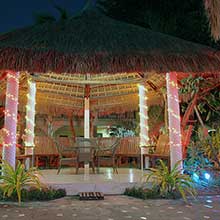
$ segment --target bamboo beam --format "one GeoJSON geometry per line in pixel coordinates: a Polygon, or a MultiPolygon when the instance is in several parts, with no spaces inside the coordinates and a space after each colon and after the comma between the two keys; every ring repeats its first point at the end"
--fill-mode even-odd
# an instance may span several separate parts
{"type": "Polygon", "coordinates": [[[110,84],[124,84],[135,83],[139,83],[143,82],[143,79],[131,79],[125,80],[127,79],[119,80],[91,80],[93,79],[87,80],[80,80],[74,79],[70,81],[70,80],[55,79],[43,77],[37,76],[39,77],[33,76],[32,75],[33,80],[35,80],[37,82],[43,82],[52,83],[61,84],[70,85],[74,84],[83,85],[87,84],[88,85],[96,85],[101,84],[105,85],[110,84]]]}

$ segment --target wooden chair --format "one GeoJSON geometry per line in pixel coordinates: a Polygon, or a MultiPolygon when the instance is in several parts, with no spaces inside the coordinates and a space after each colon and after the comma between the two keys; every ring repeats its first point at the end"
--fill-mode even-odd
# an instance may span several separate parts
{"type": "Polygon", "coordinates": [[[118,159],[116,153],[117,150],[120,145],[120,138],[116,138],[116,140],[114,142],[107,146],[105,144],[103,140],[102,144],[101,142],[98,151],[96,153],[96,157],[98,170],[99,172],[100,165],[100,161],[103,160],[110,160],[112,162],[113,172],[118,174],[117,165],[118,167],[118,159]]]}
{"type": "Polygon", "coordinates": [[[144,158],[147,157],[149,157],[151,164],[152,167],[155,167],[156,165],[156,161],[159,159],[166,160],[168,161],[168,165],[170,168],[170,157],[169,140],[169,136],[167,134],[164,134],[160,135],[157,142],[155,151],[152,153],[150,153],[144,154],[144,158]]]}
{"type": "Polygon", "coordinates": [[[59,164],[57,174],[59,174],[61,169],[62,165],[73,165],[75,162],[76,166],[76,173],[78,173],[78,150],[71,147],[65,147],[62,145],[60,143],[57,139],[54,139],[54,142],[58,152],[59,156],[59,164]]]}

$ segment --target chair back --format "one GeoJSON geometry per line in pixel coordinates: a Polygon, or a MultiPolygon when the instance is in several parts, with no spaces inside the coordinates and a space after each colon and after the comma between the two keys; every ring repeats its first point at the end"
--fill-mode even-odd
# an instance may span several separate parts
{"type": "Polygon", "coordinates": [[[58,138],[54,138],[54,140],[55,146],[59,155],[62,156],[63,148],[63,147],[57,139],[58,138]]]}
{"type": "Polygon", "coordinates": [[[169,136],[166,134],[161,134],[158,139],[156,146],[155,154],[164,155],[169,155],[169,136]]]}
{"type": "Polygon", "coordinates": [[[115,142],[113,143],[111,147],[113,155],[115,155],[115,154],[117,150],[120,145],[121,138],[120,140],[120,138],[116,138],[115,142]]]}
{"type": "Polygon", "coordinates": [[[94,150],[95,144],[93,140],[88,138],[77,138],[76,141],[75,146],[78,150],[78,161],[81,162],[87,162],[92,161],[92,160],[94,156],[94,150]]]}
{"type": "Polygon", "coordinates": [[[120,138],[112,139],[114,138],[101,138],[99,142],[99,148],[98,155],[104,155],[102,156],[107,155],[105,156],[115,155],[118,148],[119,148],[121,140],[120,138]]]}

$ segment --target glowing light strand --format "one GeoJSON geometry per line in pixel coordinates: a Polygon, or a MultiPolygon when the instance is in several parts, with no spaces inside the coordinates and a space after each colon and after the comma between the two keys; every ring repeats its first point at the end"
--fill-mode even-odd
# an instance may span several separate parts
{"type": "Polygon", "coordinates": [[[36,91],[36,83],[31,81],[29,78],[28,83],[28,92],[27,97],[26,114],[25,118],[26,120],[25,138],[25,146],[31,148],[35,147],[34,146],[34,139],[35,135],[34,131],[35,123],[35,109],[36,101],[35,103],[36,91]]]}
{"type": "MultiPolygon", "coordinates": [[[[167,89],[168,110],[169,122],[169,132],[170,146],[171,164],[171,168],[174,167],[175,163],[178,161],[182,160],[182,151],[181,136],[180,121],[181,121],[180,117],[179,102],[178,89],[177,78],[177,74],[174,72],[170,73],[167,73],[166,77],[167,89]]],[[[182,163],[180,163],[178,168],[182,170],[182,163]]]]}
{"type": "Polygon", "coordinates": [[[4,112],[5,122],[3,130],[4,132],[3,148],[2,157],[3,159],[9,162],[9,163],[13,168],[15,167],[16,147],[16,140],[17,120],[17,114],[18,98],[19,78],[19,72],[8,72],[7,74],[7,78],[6,99],[5,110],[4,112]]]}

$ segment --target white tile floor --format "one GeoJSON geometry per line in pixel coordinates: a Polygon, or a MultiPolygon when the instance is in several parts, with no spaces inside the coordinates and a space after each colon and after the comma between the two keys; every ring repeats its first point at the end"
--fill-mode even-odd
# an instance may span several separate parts
{"type": "Polygon", "coordinates": [[[68,195],[75,195],[81,192],[95,191],[102,192],[105,194],[121,194],[124,192],[125,188],[143,184],[145,179],[144,176],[147,172],[142,175],[142,170],[136,169],[122,168],[118,169],[118,174],[113,174],[112,168],[101,168],[100,174],[92,174],[90,170],[90,174],[84,174],[82,168],[79,173],[80,174],[75,174],[75,168],[66,168],[62,169],[59,175],[56,174],[57,170],[53,169],[47,170],[41,170],[42,177],[40,177],[42,182],[50,186],[57,188],[65,188],[68,195]]]}

